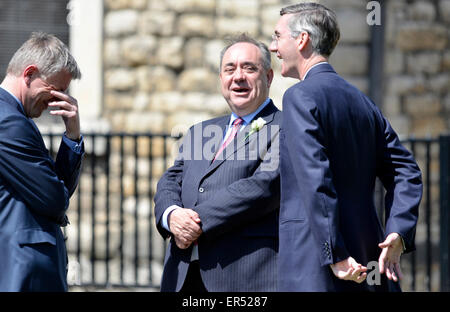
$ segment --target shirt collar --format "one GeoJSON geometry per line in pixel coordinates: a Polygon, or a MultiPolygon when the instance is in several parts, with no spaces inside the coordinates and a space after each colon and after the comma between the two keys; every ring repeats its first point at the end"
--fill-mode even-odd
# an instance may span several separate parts
{"type": "Polygon", "coordinates": [[[328,64],[328,62],[324,61],[322,62],[318,62],[320,63],[315,64],[308,69],[303,78],[304,79],[300,79],[303,81],[306,77],[310,70],[319,65],[324,64],[328,64]]]}
{"type": "MultiPolygon", "coordinates": [[[[243,125],[244,126],[248,125],[259,112],[267,106],[270,102],[270,98],[267,98],[258,108],[258,109],[251,113],[247,115],[241,117],[244,120],[243,125]]],[[[231,126],[235,119],[239,118],[240,116],[239,116],[233,112],[232,111],[230,119],[229,126],[231,126]]]]}

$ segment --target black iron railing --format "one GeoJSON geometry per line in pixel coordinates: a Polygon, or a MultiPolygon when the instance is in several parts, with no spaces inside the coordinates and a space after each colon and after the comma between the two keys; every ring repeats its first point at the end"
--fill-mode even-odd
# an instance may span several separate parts
{"type": "MultiPolygon", "coordinates": [[[[153,213],[153,198],[156,188],[156,184],[161,175],[172,162],[174,143],[178,140],[166,134],[143,134],[109,133],[107,134],[84,134],[86,152],[78,189],[72,197],[68,215],[71,223],[65,230],[69,255],[69,268],[68,281],[71,286],[114,287],[141,287],[158,288],[162,271],[165,243],[156,231],[153,213]]],[[[449,268],[449,190],[450,136],[441,136],[440,139],[431,138],[427,139],[407,138],[401,142],[413,153],[422,171],[424,186],[424,194],[419,210],[419,222],[417,227],[416,242],[417,250],[402,257],[402,266],[405,278],[402,282],[402,288],[407,291],[430,291],[449,290],[450,277],[449,268]]],[[[46,134],[44,138],[50,151],[54,155],[59,144],[60,135],[46,134]]],[[[375,199],[381,214],[383,202],[383,191],[378,191],[375,199]]]]}

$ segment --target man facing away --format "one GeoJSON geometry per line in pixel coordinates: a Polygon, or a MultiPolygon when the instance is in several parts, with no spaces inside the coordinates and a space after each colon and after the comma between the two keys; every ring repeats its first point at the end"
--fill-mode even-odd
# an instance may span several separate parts
{"type": "Polygon", "coordinates": [[[273,76],[269,50],[265,45],[245,35],[231,39],[221,53],[220,74],[222,93],[231,110],[231,114],[205,121],[190,128],[184,139],[178,156],[173,166],[167,170],[159,181],[155,198],[155,211],[157,227],[162,236],[171,240],[166,251],[161,291],[186,291],[195,292],[218,291],[276,291],[276,271],[279,198],[278,138],[281,121],[281,115],[268,96],[273,76]]]}
{"type": "Polygon", "coordinates": [[[0,268],[0,291],[67,291],[67,254],[64,238],[60,227],[69,224],[65,214],[69,204],[69,199],[77,185],[84,148],[83,140],[80,131],[80,125],[77,101],[66,93],[72,79],[80,78],[81,74],[76,62],[65,45],[55,36],[43,33],[34,33],[15,53],[8,66],[6,76],[0,86],[0,268]],[[62,117],[66,129],[55,161],[51,158],[40,133],[32,119],[39,117],[47,107],[55,108],[50,114],[62,117]]]}
{"type": "Polygon", "coordinates": [[[302,80],[287,90],[283,97],[283,127],[280,137],[280,154],[281,198],[279,240],[279,291],[334,291],[363,290],[378,291],[401,290],[397,281],[401,278],[400,257],[402,253],[414,250],[414,237],[422,191],[421,173],[411,154],[400,144],[398,136],[373,102],[362,93],[339,76],[328,63],[328,58],[339,40],[340,34],[335,14],[324,6],[316,3],[303,3],[283,8],[269,49],[282,60],[282,76],[302,80]],[[386,189],[385,206],[385,230],[380,223],[374,204],[374,189],[377,176],[386,189]],[[367,264],[371,261],[378,261],[382,277],[380,286],[363,283],[367,276],[367,264]]]}

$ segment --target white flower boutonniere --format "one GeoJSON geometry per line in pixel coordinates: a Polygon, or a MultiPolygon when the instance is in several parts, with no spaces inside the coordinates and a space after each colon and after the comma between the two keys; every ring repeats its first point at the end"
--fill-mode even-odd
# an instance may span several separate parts
{"type": "Polygon", "coordinates": [[[258,119],[252,121],[251,126],[251,128],[249,132],[244,139],[244,141],[252,134],[260,130],[266,123],[266,122],[263,118],[259,117],[258,119]]]}

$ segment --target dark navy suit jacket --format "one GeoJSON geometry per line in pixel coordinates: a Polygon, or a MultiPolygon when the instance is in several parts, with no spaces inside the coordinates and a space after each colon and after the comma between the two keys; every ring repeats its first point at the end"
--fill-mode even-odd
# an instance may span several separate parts
{"type": "Polygon", "coordinates": [[[39,131],[33,121],[26,117],[22,106],[7,92],[0,87],[0,291],[67,291],[66,271],[67,267],[67,257],[65,243],[60,227],[67,224],[65,213],[68,207],[70,197],[77,185],[82,155],[84,151],[83,144],[69,147],[72,143],[67,138],[63,139],[55,162],[50,157],[39,131]]]}
{"type": "MultiPolygon", "coordinates": [[[[229,120],[229,116],[220,117],[197,124],[189,130],[180,148],[181,152],[172,167],[167,170],[159,181],[155,198],[155,211],[157,227],[163,238],[172,235],[162,227],[161,221],[164,210],[172,205],[193,209],[200,215],[203,232],[198,241],[199,262],[202,279],[208,291],[276,291],[276,262],[278,246],[279,178],[279,130],[281,122],[281,112],[270,102],[254,119],[261,117],[266,121],[266,125],[259,131],[245,138],[250,126],[241,131],[216,160],[211,163],[212,155],[211,151],[217,151],[229,120]],[[213,129],[219,130],[215,133],[216,142],[211,142],[213,129]]],[[[172,238],[166,251],[164,270],[161,285],[161,291],[179,291],[184,283],[191,256],[192,247],[184,250],[178,248],[172,238]]]]}
{"type": "Polygon", "coordinates": [[[279,286],[281,291],[399,290],[398,283],[388,282],[384,275],[379,286],[370,286],[366,281],[361,284],[336,279],[328,265],[351,257],[363,265],[378,260],[381,250],[377,245],[384,240],[387,234],[397,231],[403,238],[408,252],[414,250],[415,228],[418,216],[418,208],[422,193],[421,173],[411,154],[400,144],[399,139],[389,123],[370,99],[339,76],[329,64],[321,64],[311,69],[304,80],[288,89],[283,98],[283,126],[280,143],[281,205],[280,209],[279,286]],[[377,176],[386,190],[385,205],[385,226],[380,223],[374,204],[374,187],[377,176]]]}

